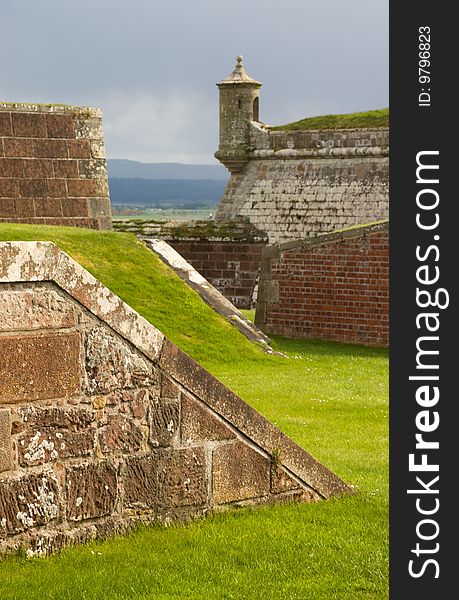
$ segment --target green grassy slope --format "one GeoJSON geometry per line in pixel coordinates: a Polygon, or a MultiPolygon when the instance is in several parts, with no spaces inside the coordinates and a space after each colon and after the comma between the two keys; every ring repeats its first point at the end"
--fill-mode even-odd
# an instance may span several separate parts
{"type": "Polygon", "coordinates": [[[284,125],[270,127],[271,130],[297,130],[301,129],[306,130],[353,128],[364,128],[389,127],[389,108],[382,109],[348,114],[328,115],[311,117],[284,125]]]}
{"type": "Polygon", "coordinates": [[[243,355],[245,360],[255,361],[263,359],[262,353],[231,325],[203,302],[196,292],[192,290],[150,250],[132,234],[96,231],[84,229],[8,224],[0,224],[0,241],[26,241],[41,240],[54,242],[180,347],[198,361],[210,366],[237,361],[243,355]]]}
{"type": "Polygon", "coordinates": [[[67,550],[51,558],[28,560],[15,556],[0,561],[0,600],[84,599],[215,600],[277,600],[282,597],[288,600],[387,600],[388,594],[388,395],[387,350],[332,343],[275,338],[273,345],[290,357],[266,356],[202,302],[199,298],[131,234],[0,224],[0,240],[53,240],[179,345],[322,462],[355,487],[356,495],[311,505],[293,504],[232,511],[186,525],[144,528],[132,535],[67,550]]]}

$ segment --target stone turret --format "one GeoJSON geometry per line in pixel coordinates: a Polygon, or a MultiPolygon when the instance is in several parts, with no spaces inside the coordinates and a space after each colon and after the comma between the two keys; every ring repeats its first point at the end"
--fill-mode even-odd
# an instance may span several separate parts
{"type": "Polygon", "coordinates": [[[244,68],[242,56],[238,56],[235,69],[228,77],[217,84],[220,91],[220,131],[219,148],[214,156],[227,167],[231,173],[240,172],[248,160],[248,149],[250,145],[249,128],[250,121],[259,121],[259,91],[262,84],[247,75],[244,68]]]}

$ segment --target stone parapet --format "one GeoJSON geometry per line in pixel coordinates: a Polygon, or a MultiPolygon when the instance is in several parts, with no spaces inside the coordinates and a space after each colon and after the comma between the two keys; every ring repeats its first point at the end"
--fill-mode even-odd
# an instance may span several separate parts
{"type": "Polygon", "coordinates": [[[387,128],[372,129],[271,131],[261,124],[252,122],[250,126],[251,141],[247,163],[241,171],[231,175],[216,215],[216,222],[221,223],[229,221],[248,223],[266,233],[271,244],[307,237],[387,218],[389,207],[388,191],[389,181],[389,132],[387,128]]]}

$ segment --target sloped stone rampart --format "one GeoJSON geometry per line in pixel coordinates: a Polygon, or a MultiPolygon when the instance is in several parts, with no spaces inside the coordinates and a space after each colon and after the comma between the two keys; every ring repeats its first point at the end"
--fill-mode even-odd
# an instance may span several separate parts
{"type": "Polygon", "coordinates": [[[205,302],[226,319],[251,341],[260,345],[266,353],[273,353],[272,349],[269,345],[269,338],[260,330],[242,313],[212,285],[187,261],[165,241],[152,238],[143,238],[143,240],[150,249],[156,254],[188,285],[198,293],[205,302]]]}
{"type": "Polygon", "coordinates": [[[142,237],[164,240],[198,271],[214,287],[237,308],[249,309],[254,307],[261,255],[263,249],[267,241],[267,236],[250,225],[239,223],[226,223],[221,227],[213,221],[175,222],[158,222],[133,220],[129,221],[115,221],[113,226],[116,231],[132,232],[142,237]]]}
{"type": "Polygon", "coordinates": [[[124,531],[139,522],[182,520],[234,505],[254,504],[292,500],[313,502],[352,491],[349,487],[168,340],[55,245],[42,242],[9,242],[0,244],[0,486],[0,550],[6,552],[23,545],[31,555],[45,553],[72,544],[124,531]]]}

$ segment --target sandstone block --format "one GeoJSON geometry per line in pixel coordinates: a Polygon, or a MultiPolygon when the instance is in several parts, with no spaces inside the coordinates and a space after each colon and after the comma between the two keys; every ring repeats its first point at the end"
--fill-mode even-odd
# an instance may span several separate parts
{"type": "Polygon", "coordinates": [[[7,112],[1,112],[0,115],[0,136],[8,136],[12,135],[12,133],[11,114],[7,112]]]}
{"type": "Polygon", "coordinates": [[[51,427],[39,428],[29,428],[19,436],[18,441],[19,463],[22,467],[32,466],[70,457],[78,457],[92,455],[95,445],[95,429],[91,428],[81,431],[74,432],[51,427]]]}
{"type": "Polygon", "coordinates": [[[98,195],[96,191],[96,184],[95,180],[67,179],[68,197],[80,197],[85,198],[98,195]]]}
{"type": "Polygon", "coordinates": [[[59,516],[59,489],[53,473],[30,474],[18,479],[0,481],[0,533],[9,535],[23,531],[36,526],[45,525],[59,516]]]}
{"type": "Polygon", "coordinates": [[[88,427],[94,422],[95,418],[94,411],[83,408],[69,408],[53,406],[45,408],[33,407],[28,407],[20,410],[20,414],[23,420],[27,425],[42,428],[53,427],[62,429],[66,429],[70,431],[79,431],[88,427]]]}
{"type": "Polygon", "coordinates": [[[145,457],[127,457],[122,476],[122,481],[124,489],[124,504],[128,507],[134,507],[153,508],[160,505],[160,494],[158,477],[159,457],[155,451],[145,457]]]}
{"type": "MultiPolygon", "coordinates": [[[[124,390],[120,396],[120,400],[126,404],[125,410],[130,411],[133,417],[139,419],[143,419],[147,416],[148,408],[148,403],[150,396],[149,390],[145,389],[134,389],[130,390],[124,390]]],[[[154,388],[151,392],[151,396],[154,398],[157,392],[154,388]]]]}
{"type": "Polygon", "coordinates": [[[18,184],[16,179],[10,178],[0,178],[0,198],[15,198],[20,196],[19,191],[18,184]]]}
{"type": "Polygon", "coordinates": [[[100,444],[103,452],[108,452],[118,450],[128,453],[138,451],[142,446],[144,436],[142,430],[131,420],[121,415],[109,415],[107,419],[107,424],[99,435],[100,444]]]}
{"type": "Polygon", "coordinates": [[[93,217],[104,218],[110,218],[111,213],[111,209],[110,200],[108,197],[103,197],[101,198],[91,198],[88,204],[88,215],[93,217]]]}
{"type": "Polygon", "coordinates": [[[219,420],[208,410],[188,395],[183,395],[182,400],[182,414],[181,433],[182,443],[193,443],[210,440],[217,441],[227,439],[234,439],[236,436],[232,430],[219,420]]]}
{"type": "Polygon", "coordinates": [[[78,161],[78,165],[79,177],[84,178],[92,179],[105,178],[106,180],[107,174],[106,163],[104,159],[83,159],[78,161]]]}
{"type": "Polygon", "coordinates": [[[47,198],[34,198],[35,213],[37,217],[62,217],[62,203],[61,199],[47,198]]]}
{"type": "Polygon", "coordinates": [[[178,401],[167,401],[159,399],[151,403],[149,411],[149,426],[150,430],[149,441],[153,447],[165,447],[169,446],[178,440],[180,421],[180,406],[178,401]]]}
{"type": "Polygon", "coordinates": [[[0,403],[6,403],[63,397],[75,394],[80,389],[79,337],[77,333],[55,333],[42,335],[7,337],[0,338],[0,403]]]}
{"type": "Polygon", "coordinates": [[[88,200],[85,198],[63,198],[62,201],[62,213],[64,217],[84,217],[89,215],[88,200]]]}
{"type": "Polygon", "coordinates": [[[69,158],[82,159],[87,159],[91,158],[91,147],[89,141],[85,140],[78,139],[76,140],[67,140],[68,152],[69,158]]]}
{"type": "Polygon", "coordinates": [[[78,521],[86,519],[107,516],[113,512],[117,497],[117,490],[118,480],[116,467],[107,461],[97,464],[93,463],[70,467],[65,470],[66,484],[66,504],[67,518],[72,521],[78,521]]]}
{"type": "Polygon", "coordinates": [[[85,337],[86,370],[87,376],[87,386],[90,393],[107,393],[116,389],[131,388],[139,386],[154,386],[158,384],[158,377],[151,363],[141,355],[133,351],[127,342],[125,342],[116,336],[106,327],[97,326],[90,330],[85,337]]]}
{"type": "Polygon", "coordinates": [[[41,139],[35,141],[35,156],[38,158],[68,158],[67,144],[65,140],[55,139],[41,139]]]}
{"type": "Polygon", "coordinates": [[[13,158],[0,158],[0,177],[9,177],[13,178],[18,177],[23,177],[24,175],[23,161],[21,159],[13,158]]]}
{"type": "Polygon", "coordinates": [[[103,140],[102,120],[98,118],[93,119],[75,119],[75,124],[76,136],[78,139],[93,140],[103,140]]]}
{"type": "Polygon", "coordinates": [[[34,140],[30,139],[22,138],[5,138],[3,141],[4,154],[8,157],[17,157],[22,158],[35,156],[35,149],[34,140]]]}
{"type": "Polygon", "coordinates": [[[59,179],[46,179],[47,196],[54,198],[67,198],[67,190],[66,183],[65,179],[59,179]]]}
{"type": "Polygon", "coordinates": [[[55,291],[47,289],[41,289],[37,287],[34,291],[21,289],[0,291],[0,313],[2,317],[1,328],[3,332],[18,330],[70,328],[74,326],[76,321],[75,308],[55,291]]]}
{"type": "Polygon", "coordinates": [[[144,457],[131,457],[127,459],[123,476],[123,480],[125,495],[125,505],[129,507],[144,507],[148,508],[163,507],[200,506],[207,503],[208,486],[207,481],[205,456],[203,450],[199,448],[192,449],[166,450],[157,450],[144,457]]]}
{"type": "Polygon", "coordinates": [[[43,179],[22,179],[18,181],[21,196],[24,197],[34,198],[37,197],[45,197],[47,193],[46,181],[43,179]]]}
{"type": "Polygon", "coordinates": [[[104,158],[105,160],[106,155],[105,146],[103,140],[91,140],[90,142],[91,152],[91,156],[94,158],[104,158]]]}
{"type": "MultiPolygon", "coordinates": [[[[0,218],[9,218],[14,217],[15,209],[15,200],[12,198],[0,198],[0,218]]],[[[1,184],[1,179],[0,182],[1,184]]]]}
{"type": "Polygon", "coordinates": [[[23,159],[24,171],[24,177],[29,178],[50,178],[54,176],[53,169],[53,161],[50,159],[23,159]]]}
{"type": "Polygon", "coordinates": [[[213,453],[213,498],[215,503],[221,504],[269,495],[270,489],[270,461],[242,441],[217,447],[213,453]]]}
{"type": "Polygon", "coordinates": [[[15,204],[15,218],[20,218],[35,217],[35,208],[33,203],[28,199],[19,198],[15,198],[14,202],[15,204]]]}
{"type": "Polygon", "coordinates": [[[78,164],[77,160],[73,160],[71,159],[67,160],[52,160],[54,171],[55,177],[70,178],[78,178],[78,164]]]}
{"type": "Polygon", "coordinates": [[[11,430],[12,426],[11,419],[11,413],[9,409],[0,409],[0,472],[14,469],[13,449],[12,447],[11,430]]]}
{"type": "Polygon", "coordinates": [[[46,116],[47,133],[49,138],[65,138],[70,139],[75,138],[75,131],[72,115],[48,114],[46,116]]]}
{"type": "Polygon", "coordinates": [[[20,414],[22,418],[22,432],[18,439],[19,462],[21,466],[31,466],[59,459],[84,456],[92,454],[95,446],[95,429],[91,425],[95,418],[94,412],[84,409],[70,409],[57,407],[43,408],[30,407],[21,410],[20,414]]]}
{"type": "Polygon", "coordinates": [[[45,138],[47,135],[45,115],[34,113],[12,113],[12,120],[14,136],[18,137],[22,137],[45,138]]]}
{"type": "Polygon", "coordinates": [[[271,492],[275,494],[284,492],[300,488],[299,484],[283,469],[278,465],[271,465],[271,492]]]}
{"type": "Polygon", "coordinates": [[[176,507],[183,506],[198,506],[208,503],[208,489],[205,454],[201,447],[192,449],[168,450],[163,451],[161,466],[158,475],[163,505],[176,507]]]}

